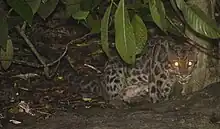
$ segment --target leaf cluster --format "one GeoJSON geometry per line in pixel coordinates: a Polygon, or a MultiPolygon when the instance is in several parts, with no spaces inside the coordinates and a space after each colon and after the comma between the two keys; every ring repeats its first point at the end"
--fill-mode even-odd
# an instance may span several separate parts
{"type": "Polygon", "coordinates": [[[220,37],[220,32],[215,21],[198,7],[198,6],[192,3],[187,3],[183,0],[167,0],[169,1],[161,0],[6,0],[7,4],[11,7],[6,13],[0,10],[0,41],[1,53],[0,57],[2,65],[6,70],[10,65],[10,61],[13,56],[13,46],[8,34],[8,19],[10,16],[11,12],[15,12],[25,21],[31,26],[34,16],[39,15],[43,19],[47,19],[55,10],[57,6],[61,4],[64,5],[63,15],[67,18],[73,18],[91,29],[91,33],[101,33],[101,42],[103,50],[109,58],[111,55],[109,48],[109,32],[113,30],[115,34],[115,45],[119,54],[126,63],[133,64],[137,55],[141,53],[148,39],[149,23],[154,23],[159,29],[165,33],[184,34],[184,27],[188,26],[197,33],[210,38],[215,39],[220,37]],[[3,64],[7,61],[7,65],[3,64]]]}

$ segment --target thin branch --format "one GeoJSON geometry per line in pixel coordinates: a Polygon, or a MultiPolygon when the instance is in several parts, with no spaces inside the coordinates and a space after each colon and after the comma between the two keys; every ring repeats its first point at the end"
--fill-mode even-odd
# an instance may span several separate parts
{"type": "Polygon", "coordinates": [[[16,28],[18,32],[25,41],[32,51],[37,58],[40,62],[42,65],[43,63],[44,69],[44,71],[47,77],[50,78],[49,73],[49,69],[45,62],[41,57],[39,53],[37,51],[34,46],[31,42],[27,37],[25,33],[26,23],[25,21],[24,24],[23,24],[21,29],[18,25],[14,28],[16,28]]]}
{"type": "MultiPolygon", "coordinates": [[[[36,68],[44,68],[45,66],[48,67],[53,66],[55,64],[59,63],[61,59],[65,56],[68,50],[69,45],[74,44],[85,41],[86,40],[89,38],[93,37],[94,36],[98,34],[87,33],[89,34],[86,34],[83,36],[74,40],[71,40],[70,43],[69,41],[65,47],[64,52],[55,60],[48,64],[42,65],[34,64],[36,63],[26,62],[21,60],[17,60],[11,61],[15,64],[24,65],[36,68]]],[[[25,41],[29,43],[29,44],[33,44],[28,40],[28,39],[24,32],[23,32],[21,36],[25,39],[25,41]]],[[[18,28],[18,31],[20,35],[20,30],[22,29],[18,28]]],[[[37,49],[33,49],[36,53],[38,51],[35,51],[37,49]]],[[[30,45],[32,46],[34,45],[30,45]]]]}

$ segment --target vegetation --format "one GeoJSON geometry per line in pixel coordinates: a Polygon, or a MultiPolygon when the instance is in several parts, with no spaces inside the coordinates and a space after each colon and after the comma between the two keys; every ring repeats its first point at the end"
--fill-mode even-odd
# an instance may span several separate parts
{"type": "MultiPolygon", "coordinates": [[[[140,54],[148,38],[149,23],[155,23],[160,30],[167,34],[169,33],[181,35],[187,37],[184,33],[184,28],[189,27],[198,34],[212,39],[216,39],[220,37],[220,31],[213,17],[209,16],[194,3],[190,2],[186,2],[183,0],[171,0],[167,1],[163,0],[5,0],[10,7],[10,9],[6,11],[0,10],[0,29],[1,65],[6,71],[9,67],[13,58],[13,43],[10,38],[11,37],[8,33],[10,24],[10,16],[15,13],[18,15],[31,27],[33,19],[38,14],[42,19],[46,19],[53,13],[57,6],[62,6],[65,8],[59,12],[66,18],[72,18],[83,24],[91,30],[91,33],[101,33],[101,41],[103,50],[110,58],[109,45],[108,40],[110,31],[115,32],[115,43],[118,52],[124,61],[130,64],[134,64],[136,55],[140,54]]],[[[210,6],[210,11],[214,14],[217,3],[215,3],[214,6],[210,6]]],[[[19,27],[20,23],[16,23],[17,28],[26,29],[19,27]]]]}

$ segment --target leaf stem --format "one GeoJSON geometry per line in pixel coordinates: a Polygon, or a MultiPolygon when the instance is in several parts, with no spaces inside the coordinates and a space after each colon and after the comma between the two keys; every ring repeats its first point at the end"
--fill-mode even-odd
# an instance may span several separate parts
{"type": "Polygon", "coordinates": [[[7,16],[8,17],[13,10],[13,8],[12,8],[8,11],[7,16]]]}
{"type": "Polygon", "coordinates": [[[113,1],[115,0],[111,0],[111,3],[115,5],[117,7],[119,6],[113,1]]]}

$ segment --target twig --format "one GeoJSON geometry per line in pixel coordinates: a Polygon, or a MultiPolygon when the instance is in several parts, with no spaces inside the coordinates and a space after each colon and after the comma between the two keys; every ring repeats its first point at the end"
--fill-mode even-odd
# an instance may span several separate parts
{"type": "Polygon", "coordinates": [[[82,42],[86,40],[86,39],[95,35],[96,35],[98,34],[87,33],[89,34],[85,34],[84,36],[74,40],[72,40],[68,43],[67,44],[64,51],[60,57],[56,60],[51,63],[47,64],[47,66],[52,66],[53,65],[62,59],[66,54],[68,50],[69,45],[74,44],[72,43],[82,42]]]}
{"type": "MultiPolygon", "coordinates": [[[[18,26],[16,26],[16,28],[18,32],[22,37],[31,49],[32,51],[35,55],[42,65],[40,65],[33,63],[23,61],[19,60],[16,60],[12,61],[13,63],[21,65],[24,65],[36,68],[44,68],[44,71],[46,75],[46,77],[50,78],[54,75],[49,75],[49,67],[52,66],[57,63],[57,65],[55,69],[55,71],[57,70],[60,63],[60,61],[66,54],[68,50],[69,45],[71,45],[71,44],[85,41],[86,39],[95,35],[96,35],[98,34],[93,34],[89,33],[85,35],[84,36],[74,40],[72,40],[68,43],[67,44],[65,47],[65,48],[64,52],[60,55],[60,57],[54,61],[48,64],[45,63],[38,52],[37,51],[31,42],[27,37],[24,30],[25,30],[26,25],[26,21],[22,26],[22,28],[21,28],[18,26]]],[[[55,75],[55,72],[54,73],[55,75]]]]}
{"type": "Polygon", "coordinates": [[[49,69],[45,62],[45,60],[44,62],[40,55],[37,51],[34,46],[31,42],[27,37],[25,33],[26,23],[25,21],[24,24],[23,24],[21,29],[18,25],[14,28],[16,28],[18,32],[22,37],[30,48],[40,62],[42,65],[43,63],[44,69],[44,71],[46,75],[46,77],[50,78],[49,71],[49,69]]]}
{"type": "MultiPolygon", "coordinates": [[[[64,51],[60,56],[59,58],[54,61],[53,61],[50,63],[49,63],[45,65],[49,67],[52,66],[57,63],[66,55],[69,45],[76,43],[82,42],[91,37],[95,35],[96,35],[98,34],[87,33],[89,34],[85,34],[84,36],[74,40],[71,40],[66,46],[64,51]]],[[[36,68],[42,68],[45,66],[36,64],[35,63],[27,62],[20,60],[13,60],[12,62],[15,64],[24,65],[36,68]]]]}
{"type": "Polygon", "coordinates": [[[96,71],[98,74],[102,73],[102,72],[93,66],[88,64],[84,64],[84,66],[88,67],[96,71]]]}

